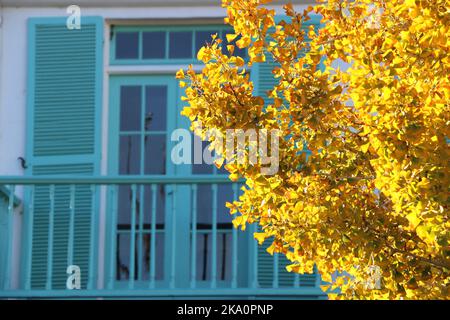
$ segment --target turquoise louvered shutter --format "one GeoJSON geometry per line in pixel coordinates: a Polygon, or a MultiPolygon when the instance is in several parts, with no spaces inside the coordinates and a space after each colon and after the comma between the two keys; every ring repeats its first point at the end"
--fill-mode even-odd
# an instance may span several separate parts
{"type": "MultiPolygon", "coordinates": [[[[274,256],[270,255],[266,250],[271,243],[269,238],[263,245],[258,247],[258,259],[257,263],[258,277],[258,283],[260,287],[272,287],[274,283],[274,279],[278,278],[278,287],[291,287],[296,283],[295,274],[286,271],[286,265],[292,264],[282,255],[278,255],[275,261],[277,268],[274,264],[274,256]]],[[[255,84],[255,90],[256,94],[264,98],[267,105],[273,103],[273,99],[268,99],[268,91],[273,90],[273,87],[278,84],[279,79],[275,78],[272,71],[278,64],[269,53],[266,56],[266,62],[257,64],[254,72],[252,78],[255,84]]],[[[309,274],[299,275],[298,284],[303,287],[314,287],[318,276],[315,272],[314,274],[309,274]]],[[[314,25],[316,30],[320,27],[320,18],[315,16],[304,25],[304,30],[307,31],[310,25],[314,25]]],[[[289,19],[288,17],[282,16],[278,16],[276,20],[289,19]]]]}
{"type": "Polygon", "coordinates": [[[265,287],[270,288],[277,284],[279,288],[292,287],[298,282],[298,285],[302,287],[312,287],[316,286],[318,273],[308,274],[303,274],[298,276],[298,280],[296,280],[296,273],[287,272],[286,266],[292,264],[283,254],[275,254],[276,257],[271,255],[266,251],[272,242],[268,238],[262,245],[258,247],[258,283],[260,287],[265,287]],[[277,281],[273,280],[277,277],[277,281]]]}
{"type": "MultiPolygon", "coordinates": [[[[34,18],[29,20],[29,43],[28,122],[27,160],[29,163],[28,174],[37,176],[42,175],[94,175],[99,173],[100,153],[100,112],[101,114],[103,25],[102,19],[98,17],[81,17],[81,29],[67,29],[65,18],[34,18]]],[[[37,186],[33,198],[34,208],[32,231],[31,266],[31,289],[61,289],[65,287],[67,277],[66,270],[69,264],[78,265],[81,270],[82,288],[86,288],[86,280],[94,275],[89,274],[89,256],[95,245],[90,238],[90,228],[93,221],[91,210],[94,206],[92,192],[89,186],[76,186],[74,204],[73,253],[69,248],[70,186],[56,186],[54,192],[53,228],[49,231],[50,219],[50,186],[37,186]],[[49,234],[54,238],[49,242],[49,234]]]]}

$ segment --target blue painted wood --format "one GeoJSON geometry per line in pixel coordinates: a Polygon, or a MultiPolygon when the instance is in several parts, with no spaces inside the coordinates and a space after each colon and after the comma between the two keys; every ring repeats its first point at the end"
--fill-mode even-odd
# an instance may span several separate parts
{"type": "MultiPolygon", "coordinates": [[[[67,30],[65,17],[51,18],[33,18],[28,20],[28,71],[27,94],[27,144],[26,157],[30,165],[26,172],[26,176],[48,175],[93,175],[99,173],[100,159],[101,119],[103,67],[102,59],[103,35],[103,20],[99,17],[90,17],[82,16],[80,30],[67,30]]],[[[30,250],[25,247],[22,251],[31,252],[31,274],[30,287],[37,289],[54,287],[65,288],[67,261],[72,260],[74,264],[79,265],[83,272],[82,285],[85,286],[89,270],[89,249],[98,245],[90,242],[89,233],[91,223],[89,190],[84,186],[77,187],[75,194],[75,211],[72,216],[69,208],[70,191],[68,186],[56,186],[54,191],[53,210],[53,217],[49,217],[48,185],[36,188],[32,198],[26,201],[34,201],[33,220],[27,212],[29,208],[25,207],[25,225],[32,230],[32,240],[25,234],[22,242],[27,246],[32,242],[33,246],[30,250]],[[73,215],[73,234],[66,229],[73,215]],[[53,222],[53,235],[50,231],[49,219],[53,222]],[[43,248],[51,246],[54,252],[50,252],[43,248]],[[50,245],[51,236],[58,240],[50,245]],[[52,270],[51,281],[47,271],[52,270]],[[74,245],[68,246],[72,240],[74,245]]],[[[27,282],[27,266],[21,269],[22,282],[27,282]]]]}
{"type": "Polygon", "coordinates": [[[172,192],[171,197],[172,201],[171,216],[171,231],[170,236],[171,240],[170,245],[170,283],[169,281],[170,288],[175,288],[176,275],[177,255],[176,237],[177,235],[177,226],[176,222],[177,218],[176,206],[177,202],[176,198],[177,196],[177,186],[173,184],[172,188],[172,192]]]}
{"type": "Polygon", "coordinates": [[[111,215],[108,220],[109,223],[107,224],[109,232],[109,245],[105,245],[105,250],[109,253],[107,261],[109,261],[107,279],[107,289],[114,289],[116,270],[116,261],[115,257],[117,244],[116,242],[117,234],[117,188],[115,185],[111,185],[109,191],[109,207],[111,210],[111,215]]]}
{"type": "Polygon", "coordinates": [[[9,243],[8,220],[9,215],[8,214],[8,202],[7,197],[0,196],[0,287],[3,291],[7,289],[6,283],[5,285],[7,274],[8,254],[8,250],[7,248],[9,243]]]}
{"type": "Polygon", "coordinates": [[[11,288],[12,268],[13,239],[14,215],[15,186],[16,185],[11,185],[9,189],[8,205],[7,212],[7,242],[6,240],[7,248],[6,246],[7,252],[5,261],[4,274],[5,274],[4,281],[4,289],[7,290],[11,288]]]}
{"type": "Polygon", "coordinates": [[[45,286],[46,290],[52,289],[53,265],[53,257],[54,251],[53,253],[54,242],[53,237],[54,239],[54,225],[55,203],[55,186],[50,184],[49,194],[50,204],[50,208],[48,220],[48,230],[47,253],[47,265],[46,282],[45,286]]]}
{"type": "MultiPolygon", "coordinates": [[[[163,85],[167,86],[167,116],[166,131],[158,132],[148,132],[144,130],[146,94],[145,96],[145,90],[141,90],[141,130],[134,133],[141,135],[141,150],[144,150],[145,140],[145,135],[166,134],[166,150],[171,150],[172,143],[170,139],[170,133],[176,128],[176,124],[177,112],[176,114],[177,85],[173,76],[161,75],[155,75],[153,76],[112,76],[110,79],[109,146],[108,157],[108,172],[110,176],[115,176],[119,180],[128,181],[134,176],[118,176],[119,172],[118,162],[119,156],[120,92],[121,86],[139,86],[144,89],[146,86],[163,85]]],[[[171,190],[171,179],[178,183],[183,181],[177,181],[175,174],[175,169],[169,157],[166,162],[165,175],[144,175],[145,158],[141,156],[140,163],[140,175],[134,177],[136,180],[131,183],[144,184],[160,183],[164,181],[165,187],[165,198],[168,200],[173,196],[171,190]]],[[[152,262],[159,265],[163,264],[165,270],[164,274],[166,278],[164,281],[170,282],[175,286],[175,278],[171,276],[172,272],[171,248],[172,238],[171,232],[163,231],[165,239],[164,242],[165,258],[163,262],[155,260],[157,250],[149,249],[154,250],[149,254],[154,255],[152,262]]],[[[173,217],[171,213],[173,204],[171,201],[165,201],[166,213],[165,230],[171,230],[173,217]]],[[[150,263],[150,281],[146,285],[151,287],[155,287],[157,283],[155,278],[156,274],[156,267],[150,263]]],[[[151,239],[151,248],[155,243],[157,230],[152,228],[157,224],[152,224],[151,239]]],[[[112,221],[111,217],[107,217],[107,228],[115,228],[112,221]]],[[[155,207],[153,210],[156,216],[156,207],[155,203],[162,200],[155,196],[153,203],[155,207]]],[[[107,237],[111,240],[106,244],[109,246],[116,242],[116,238],[107,237]]],[[[180,202],[178,206],[182,210],[186,208],[186,203],[180,202]]],[[[140,247],[142,242],[138,240],[138,257],[141,251],[140,247]]],[[[109,254],[114,255],[108,259],[113,260],[116,253],[108,250],[109,254]]],[[[188,257],[188,253],[183,252],[176,257],[179,258],[184,254],[188,257]]],[[[183,261],[176,268],[181,268],[183,261]]],[[[111,200],[107,203],[110,203],[118,200],[111,200]]],[[[187,272],[185,267],[181,272],[187,272]]],[[[135,233],[135,228],[130,232],[135,233]]],[[[141,240],[141,234],[137,237],[141,240]]],[[[116,286],[121,287],[120,282],[116,286]]],[[[183,198],[176,201],[183,201],[183,198]]],[[[181,219],[177,219],[182,223],[181,219]]]]}
{"type": "Polygon", "coordinates": [[[273,280],[272,287],[274,288],[278,288],[279,286],[279,260],[278,258],[279,256],[276,252],[273,257],[273,280]]]}
{"type": "MultiPolygon", "coordinates": [[[[7,187],[4,185],[0,184],[0,199],[4,200],[5,201],[9,201],[10,197],[12,191],[7,187]]],[[[21,204],[21,200],[14,194],[14,198],[13,199],[15,208],[21,204]]]]}
{"type": "Polygon", "coordinates": [[[215,25],[184,25],[176,26],[178,25],[168,26],[114,26],[112,31],[113,35],[110,47],[110,65],[163,65],[174,64],[184,66],[191,64],[198,64],[196,48],[195,47],[195,31],[218,31],[218,37],[226,41],[226,33],[232,33],[231,27],[221,24],[217,24],[215,25]],[[143,49],[142,41],[143,37],[142,36],[143,32],[148,32],[150,31],[160,31],[165,32],[166,41],[165,42],[165,57],[162,59],[146,59],[142,58],[142,47],[143,49]],[[185,32],[188,31],[193,32],[192,41],[192,57],[180,59],[169,58],[169,36],[170,32],[176,32],[181,31],[185,32]],[[116,50],[116,40],[118,32],[137,32],[139,38],[138,47],[138,59],[117,59],[115,54],[116,50]]]}
{"type": "Polygon", "coordinates": [[[211,275],[211,288],[216,288],[217,284],[217,191],[218,189],[217,184],[213,184],[212,187],[212,194],[213,192],[212,201],[212,254],[211,275]]]}
{"type": "Polygon", "coordinates": [[[70,212],[69,225],[69,234],[68,247],[67,252],[68,250],[67,259],[67,264],[68,266],[73,265],[73,261],[74,233],[75,225],[74,227],[75,221],[75,185],[71,185],[70,188],[70,201],[69,208],[70,212]]]}
{"type": "MultiPolygon", "coordinates": [[[[233,228],[232,233],[232,274],[231,287],[233,288],[237,288],[238,278],[238,239],[237,228],[233,228]]],[[[238,185],[237,183],[233,183],[232,190],[233,188],[233,201],[237,201],[238,197],[238,185]]]]}
{"type": "Polygon", "coordinates": [[[139,228],[138,235],[138,262],[139,260],[138,269],[138,281],[141,281],[143,277],[143,262],[142,264],[143,258],[143,237],[144,215],[144,207],[143,203],[144,195],[144,188],[141,184],[139,187],[139,200],[140,198],[139,207],[139,220],[138,224],[139,228]]]}
{"type": "Polygon", "coordinates": [[[196,286],[196,278],[197,264],[196,266],[197,259],[195,258],[197,253],[197,192],[198,188],[195,183],[192,187],[192,222],[191,220],[192,226],[191,237],[192,241],[191,242],[191,281],[190,286],[193,290],[196,286]]]}
{"type": "Polygon", "coordinates": [[[230,289],[226,288],[206,289],[205,288],[193,290],[189,289],[160,289],[150,290],[146,289],[128,290],[53,290],[49,291],[45,290],[28,290],[0,291],[0,298],[69,298],[96,298],[100,297],[109,298],[166,298],[171,299],[175,298],[182,299],[189,299],[193,297],[207,299],[218,298],[228,298],[251,299],[257,298],[262,299],[284,298],[295,299],[327,299],[327,295],[323,293],[320,288],[307,288],[280,288],[276,289],[264,288],[252,289],[246,288],[230,289]]]}
{"type": "Polygon", "coordinates": [[[136,209],[137,189],[136,184],[132,184],[131,187],[132,196],[131,211],[131,223],[130,246],[130,258],[129,279],[128,283],[129,285],[129,289],[133,289],[135,280],[135,258],[136,253],[135,250],[136,246],[135,242],[136,238],[136,209]]]}
{"type": "Polygon", "coordinates": [[[33,185],[29,187],[29,191],[28,200],[29,198],[28,206],[28,210],[25,210],[25,214],[28,216],[23,220],[27,223],[25,225],[27,230],[26,241],[26,245],[24,246],[25,250],[22,250],[26,253],[22,257],[25,262],[25,270],[24,274],[25,280],[25,286],[24,284],[25,289],[31,289],[31,270],[32,256],[33,240],[32,242],[33,236],[33,228],[34,206],[34,200],[35,186],[33,185]]]}
{"type": "MultiPolygon", "coordinates": [[[[253,288],[257,288],[258,286],[258,275],[259,271],[258,266],[258,243],[255,239],[251,239],[250,244],[251,242],[251,250],[252,258],[250,262],[250,266],[252,267],[251,274],[252,278],[251,287],[253,288]]],[[[251,233],[252,234],[256,232],[257,230],[257,226],[252,224],[249,228],[251,233]]]]}
{"type": "Polygon", "coordinates": [[[152,183],[151,188],[152,192],[152,196],[151,229],[151,233],[150,260],[150,288],[155,288],[156,266],[156,213],[157,215],[156,209],[156,205],[157,197],[156,199],[157,185],[152,183]]]}
{"type": "Polygon", "coordinates": [[[91,244],[89,252],[89,270],[87,288],[88,290],[92,290],[96,288],[97,274],[97,263],[96,259],[98,251],[97,241],[98,235],[97,233],[99,224],[98,219],[98,212],[97,208],[99,208],[98,202],[99,198],[97,195],[97,186],[91,184],[90,188],[91,194],[91,206],[90,219],[91,223],[90,228],[90,242],[91,244]]]}

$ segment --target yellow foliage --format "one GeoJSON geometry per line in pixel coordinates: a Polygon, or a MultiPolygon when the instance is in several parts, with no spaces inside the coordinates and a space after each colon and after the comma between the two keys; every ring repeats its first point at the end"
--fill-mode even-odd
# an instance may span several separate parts
{"type": "MultiPolygon", "coordinates": [[[[287,17],[276,23],[274,10],[265,5],[267,0],[221,0],[228,13],[225,21],[235,29],[226,39],[249,52],[247,61],[233,56],[234,50],[223,55],[219,38],[202,48],[197,56],[206,65],[201,73],[195,73],[192,67],[176,76],[188,82],[183,100],[188,103],[182,113],[191,120],[193,129],[200,135],[213,128],[225,133],[227,129],[275,129],[282,133],[279,150],[280,168],[274,176],[261,175],[261,162],[244,164],[226,163],[225,168],[234,182],[241,176],[247,183],[239,200],[226,205],[235,216],[233,225],[244,230],[249,223],[258,223],[264,232],[254,233],[260,244],[269,236],[274,240],[267,251],[286,255],[293,263],[287,268],[293,272],[311,272],[314,264],[327,284],[323,289],[340,289],[340,294],[329,294],[330,299],[450,299],[450,151],[448,139],[450,135],[450,10],[448,0],[333,0],[323,1],[307,10],[308,14],[321,14],[324,27],[317,31],[303,26],[309,15],[296,12],[291,4],[284,7],[287,17]],[[277,84],[269,90],[273,105],[256,95],[246,68],[271,60],[278,62],[272,73],[277,84]],[[333,67],[337,58],[347,62],[351,67],[346,71],[333,67]],[[380,276],[379,288],[373,288],[373,274],[380,276]],[[310,152],[307,157],[304,148],[305,143],[310,152]]],[[[219,157],[224,151],[214,146],[219,157]]]]}

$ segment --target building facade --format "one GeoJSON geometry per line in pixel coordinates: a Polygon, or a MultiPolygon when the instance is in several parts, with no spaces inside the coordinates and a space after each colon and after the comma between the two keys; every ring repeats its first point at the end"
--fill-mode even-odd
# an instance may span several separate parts
{"type": "MultiPolygon", "coordinates": [[[[232,227],[232,218],[224,204],[238,198],[243,182],[231,183],[225,172],[205,163],[175,165],[171,159],[171,151],[176,142],[171,133],[176,129],[189,127],[189,121],[180,115],[183,104],[175,73],[190,64],[197,70],[202,70],[195,53],[215,34],[224,39],[230,27],[223,24],[225,12],[218,1],[206,0],[93,0],[79,0],[76,7],[66,0],[5,0],[0,4],[0,298],[188,298],[305,298],[310,299],[323,298],[319,275],[293,275],[284,269],[288,263],[283,256],[270,256],[253,238],[254,226],[243,232],[232,227]]],[[[271,63],[253,67],[250,73],[257,93],[263,95],[274,82],[271,63]]],[[[294,1],[298,10],[307,6],[309,1],[294,1]]],[[[281,2],[275,1],[274,8],[282,15],[281,2]]],[[[192,145],[207,146],[192,136],[192,145]]],[[[318,26],[320,20],[314,17],[309,23],[318,26]]]]}

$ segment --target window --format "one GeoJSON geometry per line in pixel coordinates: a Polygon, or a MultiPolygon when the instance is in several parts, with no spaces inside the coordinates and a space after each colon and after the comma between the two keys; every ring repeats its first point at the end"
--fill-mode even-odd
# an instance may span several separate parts
{"type": "MultiPolygon", "coordinates": [[[[176,62],[189,63],[196,63],[196,54],[200,48],[208,43],[212,42],[211,35],[216,34],[223,42],[222,48],[224,53],[228,52],[227,47],[226,34],[232,31],[225,26],[221,25],[215,26],[169,26],[165,27],[159,26],[133,27],[117,26],[112,29],[113,35],[111,49],[111,64],[156,64],[176,62]]],[[[235,47],[234,54],[246,58],[246,51],[235,47]]]]}

